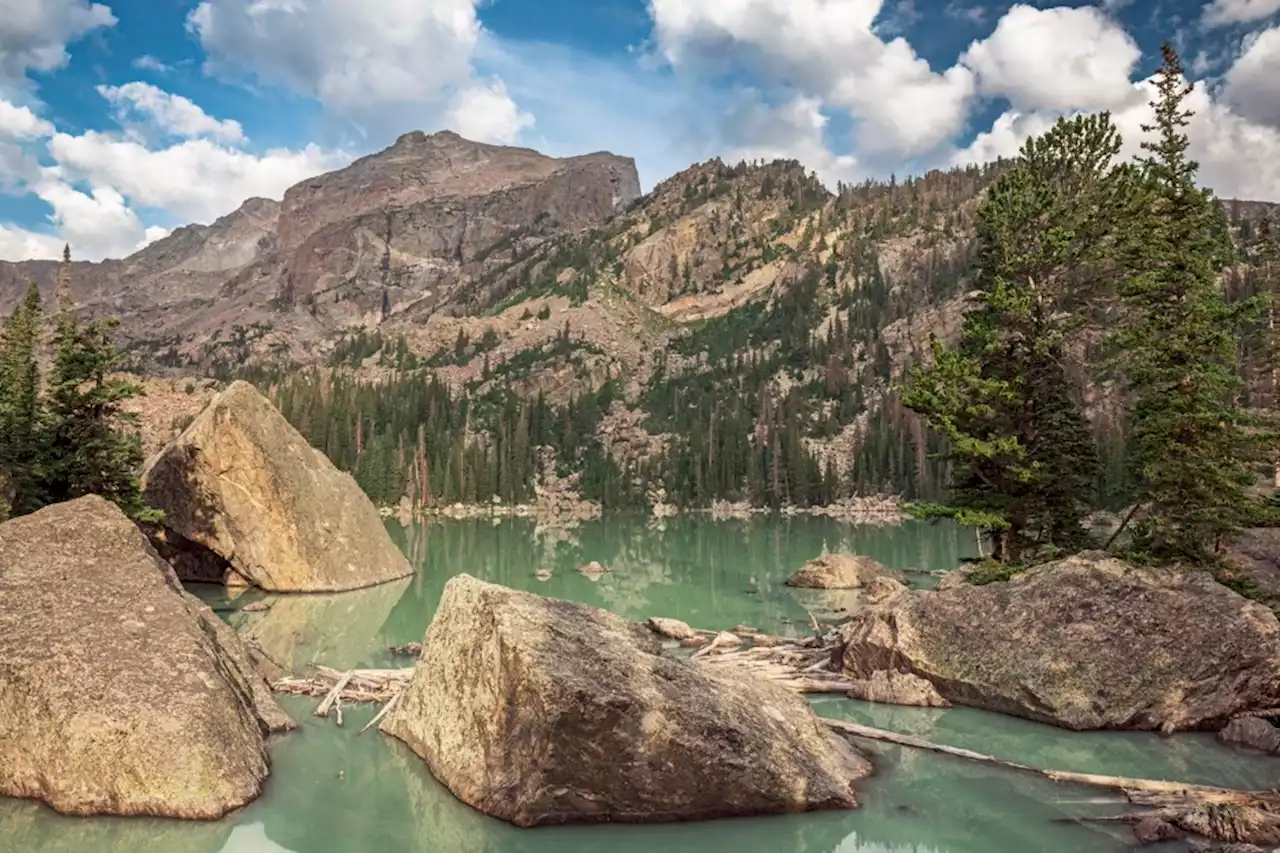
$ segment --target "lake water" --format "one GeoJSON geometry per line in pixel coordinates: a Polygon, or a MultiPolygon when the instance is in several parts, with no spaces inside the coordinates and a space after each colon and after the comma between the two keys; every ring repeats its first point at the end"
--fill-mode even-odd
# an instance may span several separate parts
{"type": "MultiPolygon", "coordinates": [[[[1,853],[508,853],[561,853],[730,850],[736,853],[1107,853],[1131,846],[1127,829],[1080,824],[1077,818],[1123,810],[1098,792],[909,749],[867,743],[878,773],[858,787],[863,806],[857,811],[668,825],[563,827],[521,830],[479,814],[454,799],[407,748],[372,731],[355,736],[376,709],[347,708],[344,728],[312,715],[316,699],[283,697],[301,728],[272,745],[273,772],[262,798],[221,822],[201,824],[167,820],[63,817],[38,804],[0,798],[1,853]]],[[[950,527],[913,523],[894,528],[854,527],[825,519],[801,518],[718,522],[697,518],[670,519],[658,527],[642,519],[613,517],[564,533],[539,532],[530,520],[450,521],[391,531],[421,571],[404,582],[342,595],[275,597],[269,612],[228,614],[229,621],[282,663],[299,670],[314,661],[337,667],[401,665],[386,652],[389,645],[421,640],[448,577],[463,572],[506,585],[598,605],[630,617],[669,616],[709,630],[745,624],[784,636],[807,633],[807,609],[835,616],[848,604],[847,594],[791,590],[782,581],[805,560],[826,551],[856,551],[901,569],[948,569],[973,549],[972,534],[950,527]],[[573,570],[592,559],[613,567],[614,572],[593,581],[573,570]],[[533,577],[541,567],[553,572],[546,583],[533,577]]],[[[1258,788],[1276,784],[1277,762],[1224,749],[1205,735],[1080,734],[968,709],[909,709],[826,697],[813,701],[817,711],[1045,767],[1258,788]]],[[[202,588],[195,591],[217,607],[226,604],[222,590],[202,588]]],[[[916,574],[913,584],[933,580],[916,574]]]]}

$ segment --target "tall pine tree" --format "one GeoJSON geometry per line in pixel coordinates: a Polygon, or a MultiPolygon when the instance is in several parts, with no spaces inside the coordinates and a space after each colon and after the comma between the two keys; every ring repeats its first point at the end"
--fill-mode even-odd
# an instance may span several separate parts
{"type": "Polygon", "coordinates": [[[1152,558],[1203,563],[1246,518],[1249,505],[1245,489],[1256,481],[1259,466],[1274,453],[1274,436],[1237,403],[1242,388],[1235,341],[1246,311],[1257,309],[1256,303],[1228,304],[1219,277],[1234,255],[1223,212],[1209,190],[1196,187],[1197,163],[1189,158],[1185,129],[1192,114],[1183,103],[1194,87],[1185,81],[1181,61],[1171,44],[1164,45],[1163,64],[1156,76],[1155,123],[1143,127],[1155,137],[1143,143],[1142,175],[1150,201],[1135,250],[1133,273],[1121,286],[1127,313],[1118,338],[1133,401],[1130,412],[1130,467],[1146,517],[1135,527],[1135,545],[1152,558]]]}
{"type": "Polygon", "coordinates": [[[1014,167],[997,181],[979,211],[980,271],[974,308],[967,312],[959,345],[950,349],[933,340],[933,364],[912,371],[902,401],[948,439],[952,476],[949,503],[919,507],[925,515],[952,517],[992,534],[994,557],[1017,562],[1046,551],[1077,546],[1097,478],[1098,456],[1083,413],[1080,391],[1070,379],[1073,334],[1087,318],[1087,307],[1121,261],[1125,220],[1133,214],[1135,174],[1131,166],[1114,163],[1122,142],[1108,114],[1060,120],[1046,135],[1026,142],[1014,167]]]}
{"type": "Polygon", "coordinates": [[[0,519],[9,513],[22,514],[39,507],[40,449],[41,435],[40,378],[37,360],[39,350],[42,315],[40,293],[32,282],[24,300],[5,321],[0,337],[0,519]]]}
{"type": "Polygon", "coordinates": [[[43,446],[43,499],[54,503],[94,493],[114,502],[134,520],[155,521],[160,513],[147,507],[140,490],[138,474],[143,460],[140,440],[136,431],[128,428],[137,418],[122,411],[122,402],[143,392],[140,386],[112,374],[119,368],[120,356],[111,343],[110,334],[117,321],[103,319],[83,325],[68,301],[59,313],[54,341],[56,350],[46,403],[47,432],[43,446]]]}

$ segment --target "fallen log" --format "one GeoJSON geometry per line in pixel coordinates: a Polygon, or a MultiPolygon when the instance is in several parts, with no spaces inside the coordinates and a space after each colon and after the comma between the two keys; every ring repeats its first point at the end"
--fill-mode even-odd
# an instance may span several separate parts
{"type": "Polygon", "coordinates": [[[385,703],[395,697],[407,684],[413,668],[375,669],[341,671],[318,665],[310,677],[302,678],[290,676],[279,679],[271,683],[272,689],[282,693],[328,698],[332,693],[333,699],[329,704],[340,699],[346,702],[369,703],[385,703]]]}
{"type": "Polygon", "coordinates": [[[913,736],[830,718],[823,718],[823,723],[835,731],[843,734],[925,750],[1017,771],[1039,775],[1050,780],[1101,788],[1121,794],[1131,803],[1156,808],[1170,808],[1223,805],[1247,806],[1270,811],[1280,810],[1280,791],[1249,791],[1168,781],[1114,776],[1037,768],[966,749],[938,744],[913,736]]]}

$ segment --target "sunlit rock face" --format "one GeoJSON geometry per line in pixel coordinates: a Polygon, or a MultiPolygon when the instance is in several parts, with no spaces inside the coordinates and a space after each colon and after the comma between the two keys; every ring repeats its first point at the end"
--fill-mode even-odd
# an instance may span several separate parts
{"type": "Polygon", "coordinates": [[[829,732],[799,696],[756,678],[710,675],[666,654],[649,628],[597,608],[517,591],[461,575],[448,582],[409,688],[381,726],[383,731],[406,742],[459,799],[486,813],[521,826],[606,821],[652,822],[856,807],[853,783],[871,772],[870,764],[851,745],[829,732]]]}
{"type": "Polygon", "coordinates": [[[252,669],[240,640],[204,605],[185,592],[139,530],[117,507],[96,496],[52,506],[0,525],[0,781],[0,794],[38,799],[67,814],[155,815],[197,819],[217,818],[257,798],[269,772],[265,736],[294,726],[252,669]]]}
{"type": "Polygon", "coordinates": [[[269,591],[290,592],[342,591],[366,587],[409,576],[413,569],[392,541],[375,507],[350,475],[338,470],[324,454],[313,448],[251,384],[238,380],[217,396],[186,430],[149,462],[142,480],[147,501],[165,513],[163,524],[187,540],[220,555],[243,581],[269,591]]]}
{"type": "Polygon", "coordinates": [[[1203,572],[1133,566],[1100,553],[1079,555],[1031,569],[1007,581],[978,586],[957,581],[943,589],[900,593],[875,606],[857,609],[842,629],[844,670],[853,678],[871,678],[877,671],[908,673],[930,681],[942,697],[952,702],[1007,713],[1076,730],[1096,729],[1179,730],[1218,727],[1240,712],[1280,706],[1280,623],[1268,608],[1239,596],[1203,572]]]}

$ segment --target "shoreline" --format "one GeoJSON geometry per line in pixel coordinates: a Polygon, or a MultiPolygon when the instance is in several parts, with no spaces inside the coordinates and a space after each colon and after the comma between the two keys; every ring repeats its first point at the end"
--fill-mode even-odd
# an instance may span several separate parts
{"type": "Polygon", "coordinates": [[[430,506],[413,506],[406,499],[395,505],[382,505],[377,508],[381,517],[395,519],[405,525],[418,521],[445,519],[455,520],[485,518],[529,518],[545,523],[572,525],[600,518],[606,514],[632,514],[646,516],[659,523],[669,518],[697,516],[707,516],[716,521],[747,520],[758,517],[822,517],[857,525],[897,526],[911,519],[904,509],[904,500],[895,496],[875,496],[846,499],[829,505],[810,507],[787,505],[776,508],[751,505],[745,502],[716,501],[709,506],[682,506],[658,502],[648,509],[606,511],[597,503],[581,500],[507,504],[497,501],[490,503],[458,503],[430,506]]]}

